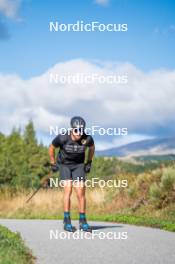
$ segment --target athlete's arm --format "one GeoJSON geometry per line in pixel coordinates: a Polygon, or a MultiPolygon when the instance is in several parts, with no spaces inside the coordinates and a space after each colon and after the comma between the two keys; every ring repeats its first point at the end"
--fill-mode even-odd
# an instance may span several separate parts
{"type": "Polygon", "coordinates": [[[88,161],[92,161],[94,154],[95,150],[95,146],[93,143],[93,145],[89,147],[88,156],[88,161]]]}
{"type": "Polygon", "coordinates": [[[86,163],[85,162],[85,166],[84,169],[86,173],[90,173],[91,169],[92,161],[94,155],[95,149],[95,145],[94,144],[90,146],[89,145],[88,155],[88,159],[86,163]]]}
{"type": "Polygon", "coordinates": [[[50,162],[51,164],[55,164],[56,163],[55,158],[55,148],[53,144],[51,144],[49,148],[49,152],[50,162]]]}
{"type": "Polygon", "coordinates": [[[55,148],[60,148],[62,144],[62,137],[63,136],[59,135],[55,137],[50,146],[49,149],[50,163],[54,165],[55,163],[56,165],[55,152],[55,148]]]}

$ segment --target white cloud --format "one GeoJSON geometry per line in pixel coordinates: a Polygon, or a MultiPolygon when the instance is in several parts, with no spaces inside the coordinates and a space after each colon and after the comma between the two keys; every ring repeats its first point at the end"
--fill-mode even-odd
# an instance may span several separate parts
{"type": "Polygon", "coordinates": [[[17,14],[21,1],[22,0],[0,0],[0,13],[1,13],[6,16],[10,18],[16,18],[17,14]]]}
{"type": "Polygon", "coordinates": [[[108,5],[110,1],[108,0],[95,0],[96,4],[104,6],[108,5]]]}
{"type": "Polygon", "coordinates": [[[175,120],[175,104],[172,102],[175,97],[175,71],[159,70],[145,73],[130,64],[104,63],[99,64],[79,59],[57,64],[45,73],[37,77],[26,80],[22,80],[18,75],[8,75],[0,74],[0,82],[1,86],[0,95],[0,107],[1,113],[0,117],[1,131],[7,134],[12,127],[26,124],[28,120],[32,118],[39,133],[44,135],[49,134],[49,126],[54,125],[69,127],[69,118],[75,115],[82,115],[87,121],[88,125],[98,125],[104,127],[128,127],[129,135],[125,138],[110,138],[99,137],[98,142],[99,148],[105,147],[105,144],[110,147],[127,143],[141,137],[142,134],[147,135],[154,134],[151,132],[162,128],[167,130],[170,125],[172,130],[175,125],[172,125],[175,120]],[[117,74],[128,73],[128,84],[100,84],[96,83],[90,84],[75,84],[49,83],[49,78],[51,72],[60,76],[67,74],[75,75],[76,73],[89,75],[95,73],[99,75],[117,74]]]}

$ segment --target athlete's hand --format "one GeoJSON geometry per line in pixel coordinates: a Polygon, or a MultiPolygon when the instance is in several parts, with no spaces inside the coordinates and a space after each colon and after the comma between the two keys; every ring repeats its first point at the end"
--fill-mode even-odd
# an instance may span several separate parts
{"type": "Polygon", "coordinates": [[[86,173],[90,173],[92,162],[93,161],[89,161],[86,163],[85,164],[84,168],[85,172],[86,173]]]}
{"type": "Polygon", "coordinates": [[[51,163],[51,168],[52,172],[57,172],[59,169],[57,164],[55,163],[51,163]]]}
{"type": "Polygon", "coordinates": [[[50,187],[50,178],[47,178],[43,180],[42,185],[44,188],[50,187]]]}

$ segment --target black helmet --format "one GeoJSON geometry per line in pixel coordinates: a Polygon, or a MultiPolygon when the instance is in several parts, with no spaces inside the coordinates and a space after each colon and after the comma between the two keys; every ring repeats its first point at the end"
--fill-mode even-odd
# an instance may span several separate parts
{"type": "Polygon", "coordinates": [[[84,130],[86,126],[86,122],[85,121],[82,117],[78,116],[76,116],[72,118],[71,121],[71,128],[75,128],[84,130]]]}

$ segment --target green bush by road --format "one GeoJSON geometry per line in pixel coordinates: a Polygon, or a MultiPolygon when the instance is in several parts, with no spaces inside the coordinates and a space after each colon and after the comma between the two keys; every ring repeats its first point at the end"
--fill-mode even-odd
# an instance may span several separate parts
{"type": "Polygon", "coordinates": [[[19,234],[14,233],[10,231],[6,228],[2,226],[0,226],[0,263],[3,264],[32,264],[34,263],[34,259],[30,251],[24,244],[19,234]]]}

